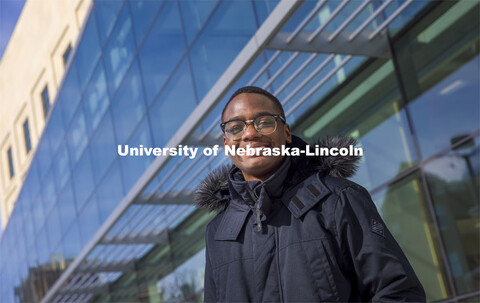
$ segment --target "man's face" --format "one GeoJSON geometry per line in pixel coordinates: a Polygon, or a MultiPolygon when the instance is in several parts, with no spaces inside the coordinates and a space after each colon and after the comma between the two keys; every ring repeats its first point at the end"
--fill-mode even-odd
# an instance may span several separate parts
{"type": "MultiPolygon", "coordinates": [[[[264,95],[253,93],[243,93],[236,96],[228,105],[223,116],[223,122],[235,119],[246,120],[252,120],[263,114],[272,114],[279,115],[280,111],[270,99],[264,95]]],[[[254,148],[264,147],[268,148],[279,147],[287,143],[291,143],[291,132],[289,126],[279,119],[277,119],[277,127],[275,131],[268,135],[261,135],[255,128],[253,123],[248,124],[241,138],[237,140],[231,140],[224,135],[224,145],[233,147],[246,149],[247,147],[254,148]]],[[[242,172],[246,181],[255,180],[265,181],[269,177],[279,168],[283,161],[283,156],[265,156],[261,155],[257,156],[237,156],[231,156],[232,161],[242,172]]]]}

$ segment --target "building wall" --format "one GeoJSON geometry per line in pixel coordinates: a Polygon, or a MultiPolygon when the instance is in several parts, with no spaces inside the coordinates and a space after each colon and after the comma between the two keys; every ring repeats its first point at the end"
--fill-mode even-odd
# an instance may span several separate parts
{"type": "Polygon", "coordinates": [[[6,226],[39,139],[44,127],[46,119],[43,112],[41,94],[47,86],[50,102],[53,102],[64,73],[65,66],[63,56],[68,47],[74,45],[88,10],[91,0],[76,0],[72,1],[52,0],[41,1],[27,0],[22,11],[0,63],[0,131],[0,206],[2,229],[6,226]],[[24,136],[23,125],[28,118],[32,149],[27,152],[24,136]],[[14,176],[10,177],[7,153],[8,148],[12,149],[14,176]]]}

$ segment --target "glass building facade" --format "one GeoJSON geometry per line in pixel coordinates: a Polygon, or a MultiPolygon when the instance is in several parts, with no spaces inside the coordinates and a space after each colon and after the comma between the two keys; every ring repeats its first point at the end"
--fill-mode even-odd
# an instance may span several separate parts
{"type": "Polygon", "coordinates": [[[201,179],[211,170],[230,161],[225,157],[121,157],[116,150],[118,145],[162,147],[177,143],[204,148],[222,142],[218,122],[225,99],[237,88],[248,84],[267,88],[281,100],[293,132],[311,143],[324,136],[341,134],[356,137],[365,151],[359,170],[352,179],[368,189],[380,213],[412,264],[431,302],[477,302],[480,298],[480,204],[479,189],[480,159],[480,63],[479,2],[471,0],[449,1],[334,1],[215,0],[99,1],[93,3],[80,40],[71,52],[66,72],[10,220],[0,242],[0,302],[202,302],[205,226],[215,215],[197,210],[192,204],[193,191],[201,179]],[[252,44],[268,34],[264,43],[252,44]],[[247,58],[250,48],[256,51],[247,58]]]}

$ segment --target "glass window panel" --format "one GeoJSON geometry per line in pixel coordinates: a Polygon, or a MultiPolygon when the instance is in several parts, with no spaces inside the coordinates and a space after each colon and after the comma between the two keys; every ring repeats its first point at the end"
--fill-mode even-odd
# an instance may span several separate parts
{"type": "Polygon", "coordinates": [[[190,71],[187,60],[183,60],[183,62],[169,81],[167,85],[155,102],[149,112],[150,119],[154,136],[155,145],[160,147],[165,145],[173,135],[186,120],[197,104],[192,83],[190,71]]]}
{"type": "Polygon", "coordinates": [[[121,87],[112,104],[113,122],[114,120],[115,129],[119,144],[125,143],[133,132],[144,115],[146,108],[138,64],[135,61],[132,65],[121,87]]]}
{"type": "Polygon", "coordinates": [[[108,85],[112,96],[120,84],[134,56],[136,47],[132,29],[132,26],[127,5],[124,5],[120,13],[118,19],[104,52],[104,59],[108,85]]]}
{"type": "MultiPolygon", "coordinates": [[[[219,103],[208,115],[202,122],[203,129],[199,129],[196,131],[202,131],[207,129],[214,123],[216,124],[213,130],[216,134],[220,134],[221,132],[219,119],[221,115],[223,108],[226,103],[228,99],[239,87],[246,86],[257,73],[264,65],[266,61],[265,60],[264,56],[259,56],[242,75],[238,81],[232,87],[223,97],[224,101],[219,103]]],[[[261,78],[259,82],[263,81],[266,82],[267,77],[265,73],[261,78]]],[[[220,135],[220,145],[223,145],[222,137],[220,135]]],[[[256,85],[261,87],[262,86],[256,83],[256,85]]]]}
{"type": "MultiPolygon", "coordinates": [[[[53,156],[48,140],[46,140],[42,135],[42,139],[39,142],[39,143],[35,157],[35,161],[32,162],[38,162],[38,171],[40,179],[44,179],[43,178],[48,171],[50,167],[53,156]]],[[[32,194],[36,194],[36,191],[35,193],[32,194]]]]}
{"type": "Polygon", "coordinates": [[[71,170],[67,147],[67,143],[65,139],[61,145],[55,157],[55,160],[53,164],[53,168],[55,175],[55,179],[58,190],[62,189],[67,181],[70,175],[71,170]]]}
{"type": "Polygon", "coordinates": [[[76,66],[75,64],[71,64],[68,70],[64,81],[60,91],[57,103],[59,103],[59,107],[61,108],[63,119],[65,121],[65,125],[68,126],[75,111],[80,101],[81,97],[78,79],[76,66]]]}
{"type": "MultiPolygon", "coordinates": [[[[40,200],[37,198],[35,203],[32,204],[32,214],[35,231],[38,232],[42,226],[45,218],[43,206],[43,203],[38,203],[41,202],[37,200],[40,200]]],[[[35,196],[38,197],[38,196],[39,195],[35,196]]]]}
{"type": "Polygon", "coordinates": [[[10,146],[7,151],[7,155],[9,170],[9,177],[12,178],[14,177],[15,173],[14,163],[12,149],[10,146]]]}
{"type": "Polygon", "coordinates": [[[451,295],[451,291],[448,286],[448,280],[445,271],[442,266],[442,256],[440,251],[439,240],[436,236],[435,226],[429,213],[426,198],[420,178],[418,174],[414,174],[406,179],[400,181],[383,189],[372,196],[378,210],[388,228],[401,247],[415,271],[425,290],[428,302],[446,298],[451,295]]]}
{"type": "Polygon", "coordinates": [[[76,164],[86,147],[88,142],[87,137],[87,132],[85,118],[81,105],[77,110],[74,117],[69,129],[68,134],[67,140],[71,158],[72,166],[76,164]]]}
{"type": "Polygon", "coordinates": [[[317,1],[305,1],[303,5],[300,6],[294,14],[287,22],[283,27],[281,31],[284,32],[293,32],[297,27],[305,18],[309,13],[317,7],[321,2],[317,1]]]}
{"type": "Polygon", "coordinates": [[[363,147],[364,155],[358,171],[353,180],[363,185],[368,189],[372,189],[393,178],[416,162],[416,158],[405,113],[396,81],[393,65],[391,61],[380,60],[360,67],[361,71],[344,86],[326,100],[319,101],[318,109],[312,109],[302,117],[298,118],[298,125],[292,125],[293,131],[311,143],[318,139],[331,135],[344,134],[358,139],[361,147],[363,147]]]}
{"type": "Polygon", "coordinates": [[[57,207],[54,207],[48,217],[46,221],[46,229],[49,240],[50,248],[56,248],[59,243],[61,239],[62,231],[58,212],[57,207]]]}
{"type": "Polygon", "coordinates": [[[182,18],[185,30],[185,34],[187,39],[188,44],[190,44],[196,36],[199,30],[200,30],[210,14],[217,4],[219,0],[195,0],[191,1],[179,1],[182,18]]]}
{"type": "MultiPolygon", "coordinates": [[[[126,190],[128,192],[146,170],[153,161],[155,157],[152,155],[147,157],[145,154],[142,156],[126,156],[117,158],[122,168],[122,174],[124,187],[126,190]]],[[[147,148],[151,148],[154,146],[151,137],[152,139],[147,117],[141,123],[132,137],[128,144],[129,147],[133,147],[142,148],[142,146],[147,148]]]]}
{"type": "Polygon", "coordinates": [[[84,208],[84,209],[80,211],[78,218],[78,223],[80,228],[80,232],[83,245],[84,247],[88,243],[93,235],[97,232],[100,225],[98,209],[96,198],[92,197],[88,202],[84,208]]]}
{"type": "Polygon", "coordinates": [[[457,137],[473,132],[479,128],[480,116],[480,109],[478,99],[480,93],[479,82],[479,62],[480,20],[477,13],[480,5],[478,1],[467,1],[445,1],[438,3],[432,11],[393,44],[397,55],[401,79],[405,87],[405,93],[410,104],[414,129],[417,133],[421,152],[423,157],[428,157],[451,144],[457,137]]]}
{"type": "MultiPolygon", "coordinates": [[[[419,12],[426,6],[432,2],[429,1],[414,1],[405,8],[388,26],[389,31],[391,36],[393,36],[404,27],[405,24],[414,18],[417,17],[419,12]]],[[[384,10],[387,16],[391,16],[401,5],[405,3],[404,1],[400,0],[396,0],[384,10]]]]}
{"type": "Polygon", "coordinates": [[[69,59],[72,52],[72,48],[71,44],[69,44],[64,52],[62,58],[63,56],[63,61],[65,67],[67,65],[68,59],[69,59]]]}
{"type": "Polygon", "coordinates": [[[260,25],[261,25],[274,9],[278,3],[280,1],[278,0],[253,0],[254,5],[257,17],[260,25]]]}
{"type": "Polygon", "coordinates": [[[42,103],[43,114],[45,118],[48,116],[50,109],[50,104],[51,104],[48,90],[48,86],[46,85],[42,91],[41,95],[42,103]]]}
{"type": "Polygon", "coordinates": [[[49,247],[50,247],[48,242],[45,228],[42,228],[36,237],[36,245],[37,257],[36,264],[40,265],[44,265],[48,263],[49,257],[49,247]]]}
{"type": "Polygon", "coordinates": [[[98,203],[99,211],[101,222],[104,222],[121,201],[124,198],[125,192],[122,182],[119,164],[120,159],[114,164],[98,187],[96,193],[98,203]]]}
{"type": "Polygon", "coordinates": [[[470,297],[463,299],[457,301],[460,303],[476,303],[480,302],[480,295],[474,295],[470,297]]]}
{"type": "Polygon", "coordinates": [[[58,107],[55,107],[54,110],[47,123],[46,129],[44,137],[46,137],[50,144],[53,153],[55,153],[63,139],[65,131],[64,125],[62,120],[61,113],[58,107]]]}
{"type": "Polygon", "coordinates": [[[33,245],[34,241],[35,233],[33,222],[34,218],[33,213],[30,208],[30,205],[26,205],[25,208],[24,216],[22,221],[24,225],[23,230],[24,228],[25,239],[26,245],[29,246],[33,245]]]}
{"type": "Polygon", "coordinates": [[[165,5],[162,9],[144,43],[139,54],[141,68],[145,85],[146,96],[149,104],[151,102],[165,83],[185,51],[185,44],[179,14],[177,8],[176,2],[172,1],[166,1],[165,5]]]}
{"type": "Polygon", "coordinates": [[[204,97],[209,90],[252,36],[255,32],[257,28],[251,1],[226,1],[221,3],[194,44],[190,53],[195,84],[198,96],[200,100],[204,97]]]}
{"type": "Polygon", "coordinates": [[[29,121],[27,118],[23,124],[23,130],[25,146],[26,153],[28,154],[32,148],[31,142],[30,129],[29,125],[29,121]]]}
{"type": "Polygon", "coordinates": [[[100,182],[102,177],[108,169],[108,168],[117,155],[117,151],[114,131],[110,114],[108,112],[104,116],[102,121],[99,126],[97,132],[93,136],[90,143],[90,154],[92,163],[92,167],[94,176],[96,183],[100,182]]]}
{"type": "Polygon", "coordinates": [[[478,268],[480,261],[480,228],[479,224],[480,214],[479,184],[480,178],[480,140],[478,136],[477,138],[469,140],[452,151],[429,162],[425,166],[425,170],[440,228],[442,234],[455,284],[459,293],[464,293],[477,290],[480,283],[480,275],[478,268]]]}
{"type": "Polygon", "coordinates": [[[75,168],[72,176],[75,200],[77,204],[77,211],[83,208],[84,204],[90,196],[94,189],[95,184],[91,164],[90,154],[87,152],[85,152],[75,168]]]}
{"type": "Polygon", "coordinates": [[[76,53],[75,56],[75,63],[77,70],[78,74],[78,78],[81,90],[83,90],[91,75],[93,71],[97,61],[100,56],[101,51],[98,38],[95,18],[92,13],[89,18],[86,25],[85,30],[83,34],[76,53]]]}
{"type": "Polygon", "coordinates": [[[60,219],[61,229],[66,232],[76,217],[75,201],[71,182],[68,182],[64,189],[60,194],[57,204],[60,219]]]}
{"type": "Polygon", "coordinates": [[[152,22],[157,14],[160,7],[164,4],[164,0],[129,0],[128,2],[131,11],[134,29],[136,38],[140,45],[145,35],[152,24],[152,22]]]}
{"type": "Polygon", "coordinates": [[[117,0],[96,0],[95,3],[94,10],[96,18],[101,44],[104,45],[106,40],[107,40],[117,18],[118,13],[122,5],[123,1],[117,0]]]}
{"type": "Polygon", "coordinates": [[[83,103],[85,108],[85,115],[88,129],[90,134],[95,130],[108,107],[109,103],[109,98],[107,92],[107,86],[102,62],[99,62],[93,76],[92,75],[92,80],[88,85],[85,92],[84,97],[83,103]]]}
{"type": "Polygon", "coordinates": [[[78,254],[81,250],[83,248],[80,234],[77,221],[74,221],[70,228],[64,237],[62,241],[64,250],[65,258],[68,261],[73,261],[73,260],[78,254]]]}
{"type": "Polygon", "coordinates": [[[480,56],[477,57],[463,66],[430,90],[419,97],[409,105],[411,112],[411,116],[418,139],[421,152],[423,157],[428,157],[457,141],[461,137],[474,132],[480,128],[480,105],[479,101],[480,91],[480,56]]]}
{"type": "Polygon", "coordinates": [[[42,191],[41,189],[44,209],[44,214],[48,216],[48,214],[55,203],[56,197],[56,189],[54,177],[52,171],[49,171],[44,179],[42,183],[42,191]]]}
{"type": "Polygon", "coordinates": [[[203,292],[202,292],[204,285],[203,277],[205,264],[205,251],[204,249],[192,256],[190,251],[187,253],[189,258],[186,262],[181,265],[175,270],[175,274],[178,287],[181,291],[181,299],[188,301],[203,301],[203,292]]]}

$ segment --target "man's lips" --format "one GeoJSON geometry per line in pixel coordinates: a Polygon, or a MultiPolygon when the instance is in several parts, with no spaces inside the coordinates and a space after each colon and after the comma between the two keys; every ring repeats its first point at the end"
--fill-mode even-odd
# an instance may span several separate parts
{"type": "Polygon", "coordinates": [[[258,142],[260,143],[250,143],[246,144],[244,148],[269,148],[270,146],[270,144],[266,143],[262,143],[258,142]]]}

